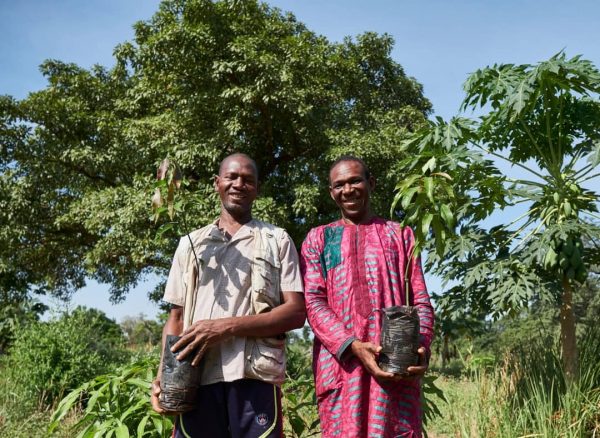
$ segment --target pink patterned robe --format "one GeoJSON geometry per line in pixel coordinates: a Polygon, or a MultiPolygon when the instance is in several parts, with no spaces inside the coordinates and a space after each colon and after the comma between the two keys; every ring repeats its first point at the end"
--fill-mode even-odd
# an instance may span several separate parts
{"type": "Polygon", "coordinates": [[[312,229],[302,245],[301,260],[308,320],[315,335],[313,358],[313,369],[323,438],[334,437],[350,438],[367,437],[420,437],[422,433],[422,420],[419,382],[391,382],[380,384],[366,371],[355,357],[342,355],[354,339],[380,344],[380,313],[373,310],[389,306],[405,304],[404,279],[407,271],[411,287],[410,304],[417,306],[420,319],[420,343],[429,351],[433,335],[434,316],[424,281],[419,259],[407,260],[414,241],[412,229],[375,217],[369,224],[355,226],[339,221],[312,229]]]}

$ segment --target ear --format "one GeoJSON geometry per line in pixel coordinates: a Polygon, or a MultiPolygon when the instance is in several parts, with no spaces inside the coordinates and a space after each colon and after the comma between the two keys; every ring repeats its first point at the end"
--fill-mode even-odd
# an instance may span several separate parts
{"type": "Polygon", "coordinates": [[[372,191],[374,190],[376,185],[376,181],[374,177],[371,175],[368,180],[369,188],[370,186],[370,191],[372,191]]]}
{"type": "Polygon", "coordinates": [[[219,175],[214,175],[213,186],[215,191],[218,192],[218,189],[219,175]]]}
{"type": "Polygon", "coordinates": [[[331,198],[334,202],[336,201],[334,196],[332,187],[330,186],[329,185],[328,190],[331,198]]]}

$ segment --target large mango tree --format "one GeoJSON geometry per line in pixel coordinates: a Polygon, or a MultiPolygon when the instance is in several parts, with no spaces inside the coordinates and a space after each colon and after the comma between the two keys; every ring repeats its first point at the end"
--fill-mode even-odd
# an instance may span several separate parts
{"type": "Polygon", "coordinates": [[[471,74],[464,86],[466,95],[461,110],[481,114],[476,120],[458,116],[448,121],[437,118],[404,145],[410,157],[398,164],[406,176],[397,184],[393,210],[402,209],[404,223],[414,226],[420,247],[427,249],[429,266],[451,286],[438,300],[446,315],[485,314],[497,317],[517,312],[535,302],[552,303],[560,308],[561,349],[567,382],[576,379],[578,372],[578,359],[573,301],[573,290],[586,281],[590,268],[600,261],[600,228],[598,224],[598,188],[600,155],[600,73],[592,63],[578,56],[569,59],[562,51],[548,60],[534,65],[503,64],[486,67],[471,74]]]}

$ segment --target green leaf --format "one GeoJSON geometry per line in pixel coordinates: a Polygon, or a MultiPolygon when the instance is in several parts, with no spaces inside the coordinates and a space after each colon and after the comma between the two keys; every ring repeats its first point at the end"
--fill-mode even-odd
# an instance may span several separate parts
{"type": "Polygon", "coordinates": [[[152,421],[154,425],[154,427],[156,431],[159,435],[162,435],[163,430],[163,426],[162,419],[154,417],[152,417],[152,421]]]}
{"type": "Polygon", "coordinates": [[[421,224],[421,233],[422,233],[425,238],[429,232],[430,225],[432,220],[434,216],[432,213],[426,213],[423,218],[421,224]]]}
{"type": "Polygon", "coordinates": [[[156,233],[157,237],[161,237],[164,233],[169,231],[173,229],[175,224],[173,222],[169,222],[160,226],[156,233]]]}
{"type": "Polygon", "coordinates": [[[433,178],[431,177],[425,177],[421,180],[423,180],[423,184],[425,193],[426,193],[427,197],[431,203],[435,203],[434,196],[434,185],[435,183],[433,178]]]}
{"type": "Polygon", "coordinates": [[[147,415],[145,416],[144,416],[138,424],[137,429],[137,437],[143,437],[145,433],[145,431],[146,425],[149,419],[149,416],[147,415]]]}
{"type": "Polygon", "coordinates": [[[432,157],[423,165],[422,170],[423,173],[426,173],[427,171],[432,172],[435,168],[436,164],[436,160],[435,156],[433,157],[432,157]]]}
{"type": "Polygon", "coordinates": [[[414,187],[409,189],[405,192],[404,193],[402,197],[401,206],[405,211],[412,202],[415,194],[419,189],[419,187],[414,187]]]}
{"type": "Polygon", "coordinates": [[[124,424],[120,424],[115,430],[116,438],[129,438],[129,436],[130,436],[128,427],[124,424]]]}
{"type": "Polygon", "coordinates": [[[453,214],[448,204],[441,204],[440,207],[440,213],[443,220],[446,225],[451,229],[454,227],[455,223],[455,219],[453,214]]]}

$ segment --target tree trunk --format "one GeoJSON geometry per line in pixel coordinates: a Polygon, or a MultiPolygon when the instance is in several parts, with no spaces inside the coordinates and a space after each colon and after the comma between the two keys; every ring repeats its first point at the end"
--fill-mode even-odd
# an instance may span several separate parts
{"type": "Polygon", "coordinates": [[[449,357],[450,359],[448,344],[449,346],[449,338],[448,334],[444,334],[443,337],[443,347],[441,357],[442,355],[442,368],[445,368],[446,366],[449,362],[449,357]]]}
{"type": "Polygon", "coordinates": [[[573,306],[573,291],[568,278],[564,277],[562,282],[563,288],[562,302],[560,310],[561,342],[563,366],[568,384],[573,383],[578,377],[578,354],[576,340],[576,331],[575,318],[573,306]]]}

